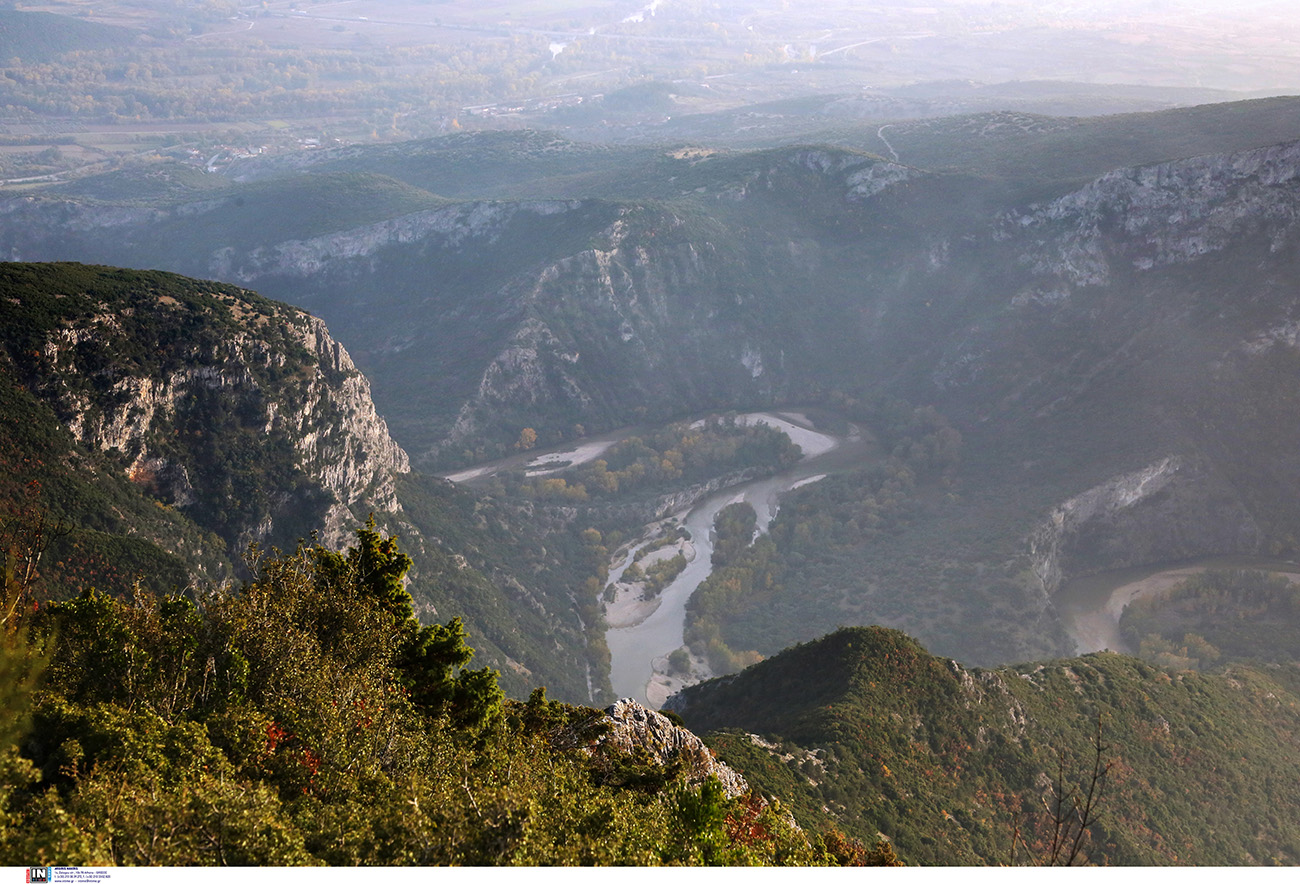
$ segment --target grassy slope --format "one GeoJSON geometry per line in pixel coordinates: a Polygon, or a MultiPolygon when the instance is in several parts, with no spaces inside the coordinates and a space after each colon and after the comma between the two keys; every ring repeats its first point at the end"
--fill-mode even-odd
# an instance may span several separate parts
{"type": "MultiPolygon", "coordinates": [[[[1182,158],[1237,151],[1294,139],[1300,134],[1300,98],[1280,97],[1150,112],[1088,117],[1054,117],[1024,113],[993,113],[894,123],[884,133],[902,163],[933,170],[949,170],[999,178],[1013,185],[1020,199],[1040,199],[1086,182],[1112,169],[1182,158]]],[[[858,128],[839,128],[822,134],[825,140],[890,155],[878,135],[879,125],[874,123],[858,128]]]]}
{"type": "Polygon", "coordinates": [[[7,60],[18,58],[27,63],[41,63],[68,52],[118,48],[127,45],[136,39],[137,35],[129,29],[81,20],[69,16],[38,12],[24,12],[11,9],[0,10],[0,58],[7,60]]]}
{"type": "MultiPolygon", "coordinates": [[[[787,139],[804,144],[826,144],[892,158],[878,132],[882,123],[890,125],[884,134],[902,163],[920,169],[957,172],[998,179],[1015,188],[1016,199],[1041,198],[1085,182],[1112,169],[1180,158],[1236,151],[1293,139],[1300,135],[1300,97],[1279,97],[1147,112],[1088,117],[1054,116],[1016,112],[987,113],[894,122],[874,121],[821,129],[810,125],[787,139]]],[[[456,134],[412,143],[324,151],[307,159],[255,161],[235,173],[278,174],[295,167],[326,171],[365,171],[390,176],[447,197],[508,199],[550,197],[660,198],[718,184],[719,158],[750,154],[752,150],[731,151],[712,138],[708,150],[691,150],[689,136],[680,135],[660,146],[593,146],[538,132],[456,134]]]]}

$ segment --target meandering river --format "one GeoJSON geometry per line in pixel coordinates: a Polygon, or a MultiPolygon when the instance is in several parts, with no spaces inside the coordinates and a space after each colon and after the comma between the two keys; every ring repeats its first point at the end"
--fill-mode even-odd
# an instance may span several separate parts
{"type": "MultiPolygon", "coordinates": [[[[766,423],[787,433],[803,449],[803,458],[794,467],[778,475],[733,486],[703,499],[684,514],[678,514],[691,535],[697,555],[661,594],[659,607],[647,618],[634,626],[609,630],[605,636],[611,653],[611,682],[617,697],[630,697],[658,708],[663,698],[647,697],[647,688],[654,674],[654,661],[682,646],[686,605],[690,597],[711,571],[712,529],[717,512],[732,502],[748,501],[757,512],[759,529],[765,531],[778,511],[781,496],[791,489],[834,473],[878,461],[881,456],[874,438],[862,428],[852,424],[845,435],[835,435],[815,430],[803,414],[783,412],[746,415],[745,420],[766,423]]],[[[610,579],[616,581],[630,562],[635,549],[612,571],[610,579]]]]}
{"type": "MultiPolygon", "coordinates": [[[[617,696],[632,697],[657,708],[663,697],[646,695],[655,673],[655,663],[682,646],[687,601],[711,571],[712,529],[717,512],[732,502],[747,501],[756,509],[760,531],[765,531],[777,514],[782,496],[792,489],[832,474],[881,461],[882,455],[872,434],[852,423],[843,435],[819,431],[802,412],[777,412],[748,414],[739,419],[765,423],[784,431],[802,448],[803,457],[794,467],[774,476],[739,484],[706,497],[684,513],[676,514],[690,533],[696,555],[674,581],[661,592],[658,607],[643,620],[629,627],[608,629],[606,637],[611,654],[611,682],[617,696]]],[[[1206,570],[1255,569],[1284,574],[1300,584],[1300,564],[1293,560],[1255,556],[1216,556],[1109,571],[1067,581],[1052,599],[1079,655],[1107,649],[1122,653],[1133,653],[1120,636],[1119,621],[1125,607],[1137,598],[1166,591],[1191,576],[1206,570]]],[[[542,475],[593,460],[612,445],[632,434],[636,428],[624,428],[550,453],[529,453],[446,476],[454,481],[476,484],[502,469],[522,469],[532,475],[542,475]]],[[[635,546],[611,572],[610,579],[617,582],[637,551],[635,546]]]]}
{"type": "MultiPolygon", "coordinates": [[[[608,629],[606,636],[611,654],[611,683],[618,697],[632,697],[657,708],[663,697],[647,697],[647,689],[655,675],[655,663],[683,645],[686,603],[711,571],[712,529],[717,512],[732,502],[747,501],[756,509],[760,531],[766,530],[777,513],[781,497],[790,490],[831,474],[881,461],[882,455],[871,433],[854,424],[842,435],[817,430],[804,414],[795,412],[747,414],[740,419],[766,423],[787,433],[803,450],[803,458],[793,467],[777,475],[736,485],[706,497],[678,517],[691,534],[695,555],[678,577],[662,591],[658,607],[648,617],[632,626],[608,629]]],[[[1107,649],[1122,653],[1133,653],[1120,636],[1119,621],[1125,607],[1136,598],[1167,591],[1183,580],[1201,571],[1249,568],[1284,574],[1300,584],[1300,562],[1278,558],[1253,556],[1216,556],[1109,571],[1067,581],[1052,599],[1079,655],[1107,649]]],[[[476,484],[502,469],[521,469],[532,475],[542,475],[593,460],[637,429],[626,428],[547,453],[532,452],[445,476],[454,481],[476,484]]],[[[611,572],[610,579],[617,582],[637,551],[635,546],[611,572]]]]}
{"type": "Polygon", "coordinates": [[[1105,572],[1067,581],[1053,598],[1065,628],[1075,643],[1077,653],[1084,654],[1108,649],[1120,653],[1134,653],[1136,649],[1128,647],[1120,634],[1119,621],[1124,609],[1137,598],[1165,592],[1195,574],[1208,570],[1251,569],[1284,574],[1295,582],[1300,582],[1300,564],[1292,560],[1254,556],[1212,556],[1178,562],[1141,566],[1105,572]]]}
{"type": "MultiPolygon", "coordinates": [[[[606,636],[612,657],[611,680],[618,697],[633,697],[656,707],[661,704],[646,697],[646,690],[654,672],[654,661],[682,646],[686,604],[691,595],[711,571],[712,525],[718,511],[732,502],[747,501],[757,510],[759,530],[765,530],[777,513],[781,496],[790,490],[834,473],[856,468],[883,460],[878,444],[870,432],[851,422],[842,434],[819,431],[801,410],[746,414],[736,420],[768,424],[783,431],[802,449],[803,456],[795,466],[777,475],[732,486],[702,500],[688,510],[676,515],[690,532],[696,553],[683,572],[660,594],[658,606],[651,615],[633,626],[608,630],[606,636]]],[[[612,446],[646,428],[628,427],[548,451],[532,451],[442,476],[452,481],[474,486],[505,470],[520,470],[531,476],[546,475],[595,460],[612,446]]],[[[610,579],[617,582],[637,551],[635,546],[616,567],[611,568],[610,579]]]]}

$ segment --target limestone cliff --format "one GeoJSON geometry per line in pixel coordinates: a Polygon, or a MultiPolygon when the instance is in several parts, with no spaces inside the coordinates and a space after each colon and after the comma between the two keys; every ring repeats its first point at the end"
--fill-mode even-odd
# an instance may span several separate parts
{"type": "MultiPolygon", "coordinates": [[[[409,460],[375,410],[366,381],[320,319],[225,286],[115,270],[101,295],[93,280],[76,301],[57,294],[52,304],[65,305],[48,328],[35,329],[40,349],[11,354],[29,387],[50,405],[79,443],[112,454],[130,479],[164,503],[190,513],[239,553],[250,540],[292,542],[287,533],[318,530],[325,544],[340,545],[369,512],[397,512],[394,475],[409,471],[409,460]]],[[[19,293],[19,303],[35,312],[48,308],[39,295],[19,293]]]]}
{"type": "Polygon", "coordinates": [[[367,509],[388,513],[400,511],[394,484],[394,476],[411,470],[407,453],[390,437],[385,420],[376,412],[368,381],[356,368],[346,350],[330,334],[322,320],[301,313],[301,322],[293,325],[307,350],[315,355],[316,365],[302,392],[299,409],[285,412],[268,405],[269,431],[281,428],[292,438],[304,470],[335,498],[322,535],[327,545],[342,545],[367,509]]]}
{"type": "Polygon", "coordinates": [[[1129,566],[1213,554],[1256,553],[1262,536],[1251,514],[1229,486],[1203,464],[1172,455],[1137,471],[1120,475],[1061,503],[1030,535],[1027,542],[1032,568],[1043,590],[1049,595],[1071,577],[1129,566]]]}
{"type": "Polygon", "coordinates": [[[1118,268],[1126,266],[1143,271],[1191,262],[1253,237],[1262,240],[1269,253],[1278,253],[1297,237],[1300,214],[1300,141],[1247,151],[1180,160],[1112,171],[1085,187],[1045,205],[1008,217],[1004,235],[1027,236],[1036,243],[1021,259],[1038,274],[1057,276],[1078,286],[1106,284],[1118,268]]]}
{"type": "Polygon", "coordinates": [[[386,249],[417,243],[435,243],[437,248],[454,250],[497,243],[518,217],[546,217],[574,211],[582,205],[576,201],[540,200],[515,203],[471,202],[410,214],[368,225],[304,239],[292,239],[260,245],[244,253],[230,246],[217,249],[208,258],[208,274],[216,278],[247,284],[265,277],[309,277],[340,271],[356,273],[356,262],[364,262],[372,271],[385,257],[386,249]]]}

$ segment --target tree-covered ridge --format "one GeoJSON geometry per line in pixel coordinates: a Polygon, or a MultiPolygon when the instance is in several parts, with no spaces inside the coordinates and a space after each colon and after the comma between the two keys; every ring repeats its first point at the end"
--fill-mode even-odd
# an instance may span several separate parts
{"type": "Polygon", "coordinates": [[[830,820],[861,840],[887,835],[900,853],[923,864],[988,863],[1040,862],[1049,850],[1053,827],[1042,801],[1052,801],[1054,787],[1089,787],[1099,720],[1105,774],[1099,815],[1085,837],[1082,857],[1097,864],[1293,864],[1300,859],[1300,763],[1295,749],[1300,710],[1293,669],[1283,672],[1237,665],[1217,677],[1173,671],[1111,653],[996,670],[971,670],[929,654],[914,640],[892,629],[847,628],[812,643],[795,646],[739,674],[685,690],[678,710],[691,728],[705,734],[720,756],[759,787],[788,797],[799,820],[810,828],[830,820]]]}
{"type": "Polygon", "coordinates": [[[552,695],[569,702],[611,702],[614,698],[608,684],[608,655],[597,597],[607,575],[609,555],[600,534],[535,518],[536,514],[511,503],[475,495],[447,481],[414,473],[399,478],[398,491],[403,507],[402,518],[391,520],[415,562],[410,587],[423,617],[460,618],[474,631],[480,656],[501,670],[501,683],[511,697],[522,698],[537,686],[545,686],[552,695]]]}
{"type": "MultiPolygon", "coordinates": [[[[346,555],[313,546],[255,561],[256,576],[236,592],[191,599],[139,591],[131,601],[88,592],[76,599],[32,608],[22,599],[23,616],[0,633],[0,672],[5,673],[0,758],[0,855],[8,863],[219,865],[825,863],[888,859],[836,834],[810,842],[777,808],[755,797],[727,798],[716,781],[689,789],[681,771],[610,751],[591,753],[573,739],[599,729],[599,712],[548,701],[540,689],[525,703],[504,700],[492,670],[466,668],[472,656],[460,621],[421,627],[401,583],[410,560],[376,530],[366,528],[346,555]]],[[[22,589],[6,576],[6,597],[22,589]]]]}
{"type": "MultiPolygon", "coordinates": [[[[256,330],[269,346],[281,346],[300,362],[310,357],[285,326],[306,323],[302,311],[266,299],[244,289],[215,282],[188,279],[169,273],[67,264],[0,263],[0,283],[6,296],[0,304],[0,338],[10,358],[25,372],[43,371],[39,346],[55,332],[76,337],[76,332],[92,330],[120,356],[113,368],[145,373],[186,366],[221,343],[224,332],[256,330]]],[[[82,366],[93,381],[96,366],[82,366]]],[[[298,368],[290,363],[286,368],[291,372],[298,368]]]]}

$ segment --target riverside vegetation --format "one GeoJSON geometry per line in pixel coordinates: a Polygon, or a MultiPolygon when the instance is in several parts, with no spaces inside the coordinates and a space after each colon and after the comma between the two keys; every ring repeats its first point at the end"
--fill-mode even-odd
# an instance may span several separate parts
{"type": "Polygon", "coordinates": [[[1137,599],[1125,608],[1119,624],[1124,638],[1142,657],[1167,666],[1211,671],[1231,662],[1270,664],[1280,672],[1294,672],[1293,664],[1300,660],[1300,640],[1294,627],[1300,615],[1300,586],[1283,576],[1245,569],[1222,571],[1209,570],[1187,579],[1164,594],[1137,599]]]}
{"type": "Polygon", "coordinates": [[[748,504],[734,504],[718,512],[712,572],[687,602],[686,642],[693,652],[707,659],[714,674],[732,673],[795,642],[828,632],[847,613],[842,601],[816,597],[828,582],[844,582],[843,576],[827,576],[830,569],[842,572],[862,568],[862,560],[890,558],[890,538],[916,517],[924,491],[942,500],[960,459],[961,435],[931,408],[914,409],[897,400],[882,397],[865,402],[842,394],[835,399],[848,413],[874,427],[888,459],[877,467],[830,476],[788,494],[768,531],[755,539],[756,514],[748,504]]]}
{"type": "Polygon", "coordinates": [[[734,415],[710,416],[696,423],[674,422],[646,434],[631,437],[612,445],[602,457],[582,466],[562,470],[555,476],[534,477],[511,475],[500,476],[486,490],[497,495],[521,495],[543,501],[583,502],[593,497],[606,499],[667,492],[687,485],[703,483],[729,474],[769,475],[797,462],[801,453],[785,433],[761,423],[738,423],[734,415]]]}

